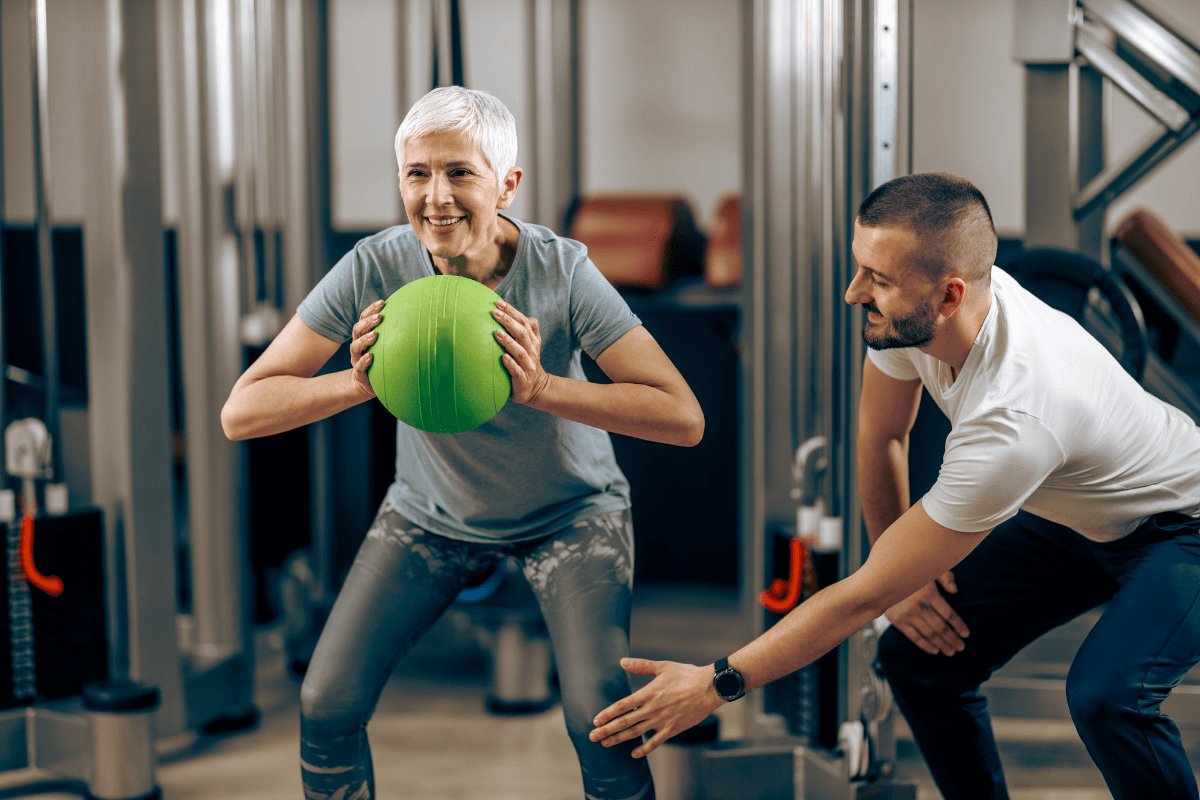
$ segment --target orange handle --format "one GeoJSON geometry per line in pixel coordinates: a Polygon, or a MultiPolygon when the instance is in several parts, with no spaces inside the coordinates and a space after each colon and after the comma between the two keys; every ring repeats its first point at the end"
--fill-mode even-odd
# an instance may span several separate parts
{"type": "Polygon", "coordinates": [[[21,525],[21,563],[26,576],[31,584],[53,597],[60,596],[64,589],[63,581],[56,576],[44,576],[38,570],[34,562],[33,549],[34,521],[33,517],[27,515],[22,518],[21,525]]]}
{"type": "Polygon", "coordinates": [[[804,562],[804,545],[801,539],[793,538],[790,542],[789,577],[786,583],[777,579],[772,584],[771,589],[760,593],[760,603],[768,610],[778,613],[786,613],[796,606],[799,601],[801,593],[804,562]]]}

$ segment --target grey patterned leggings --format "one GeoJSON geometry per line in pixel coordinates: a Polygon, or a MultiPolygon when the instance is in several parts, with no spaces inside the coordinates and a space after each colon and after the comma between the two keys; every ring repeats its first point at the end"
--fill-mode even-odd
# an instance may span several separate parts
{"type": "Polygon", "coordinates": [[[633,537],[629,511],[614,512],[583,521],[547,539],[516,543],[479,544],[454,540],[425,531],[403,517],[385,500],[357,555],[315,649],[301,689],[301,762],[303,783],[307,800],[372,800],[376,797],[366,726],[395,663],[436,620],[470,581],[507,556],[518,560],[537,597],[550,634],[561,686],[566,725],[581,764],[584,794],[588,800],[654,800],[654,790],[645,759],[631,758],[637,740],[609,748],[588,740],[595,714],[630,693],[629,681],[618,661],[627,654],[633,567],[633,537]]]}

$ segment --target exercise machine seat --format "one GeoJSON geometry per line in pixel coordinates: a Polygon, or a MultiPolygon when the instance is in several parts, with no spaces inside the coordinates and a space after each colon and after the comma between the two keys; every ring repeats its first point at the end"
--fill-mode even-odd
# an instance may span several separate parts
{"type": "MultiPolygon", "coordinates": [[[[1086,322],[1086,312],[1093,306],[1091,295],[1095,289],[1106,302],[1108,313],[1116,327],[1119,338],[1119,352],[1113,352],[1122,366],[1136,380],[1141,381],[1147,360],[1148,340],[1144,319],[1138,302],[1124,281],[1097,261],[1080,253],[1052,248],[1040,248],[1025,252],[1004,269],[1023,286],[1049,305],[1082,322],[1086,322]]],[[[1096,330],[1088,330],[1098,339],[1114,350],[1096,330]]]]}
{"type": "Polygon", "coordinates": [[[588,196],[579,202],[570,224],[569,236],[586,245],[590,258],[614,286],[661,290],[674,277],[700,274],[703,256],[704,236],[697,228],[689,203],[684,198],[671,195],[588,196]]]}
{"type": "Polygon", "coordinates": [[[1128,249],[1138,260],[1180,303],[1196,320],[1200,321],[1200,256],[1160,218],[1147,209],[1137,209],[1125,217],[1114,232],[1113,237],[1128,249]]]}
{"type": "Polygon", "coordinates": [[[726,195],[718,202],[710,229],[704,269],[704,278],[708,286],[714,289],[725,289],[739,286],[742,279],[741,200],[738,194],[731,193],[726,195]]]}

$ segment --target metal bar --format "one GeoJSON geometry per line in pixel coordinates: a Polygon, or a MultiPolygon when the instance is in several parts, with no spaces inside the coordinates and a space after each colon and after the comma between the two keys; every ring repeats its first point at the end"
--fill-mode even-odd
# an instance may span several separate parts
{"type": "Polygon", "coordinates": [[[1028,64],[1025,69],[1026,83],[1025,169],[1027,185],[1025,211],[1026,247],[1059,247],[1074,250],[1082,249],[1100,260],[1103,248],[1102,230],[1096,227],[1104,216],[1100,210],[1081,216],[1072,215],[1072,199],[1078,190],[1081,175],[1087,181],[1098,171],[1096,161],[1098,154],[1102,155],[1103,119],[1101,105],[1103,84],[1095,70],[1081,80],[1077,64],[1028,64]],[[1091,135],[1090,142],[1080,143],[1080,135],[1085,132],[1091,135]],[[1080,165],[1085,152],[1088,164],[1080,165]]]}
{"type": "Polygon", "coordinates": [[[1200,54],[1193,45],[1134,4],[1125,0],[1082,0],[1085,11],[1099,19],[1119,35],[1193,91],[1200,94],[1200,54]]]}
{"type": "Polygon", "coordinates": [[[898,0],[873,0],[873,18],[874,48],[872,92],[871,161],[870,189],[874,188],[897,176],[897,146],[899,139],[900,104],[899,100],[900,40],[899,24],[900,10],[898,0]]]}
{"type": "Polygon", "coordinates": [[[240,310],[244,314],[259,304],[262,298],[262,281],[258,269],[259,250],[256,238],[258,227],[259,166],[260,162],[258,145],[260,120],[257,84],[256,0],[236,0],[233,28],[235,41],[233,66],[235,78],[235,138],[236,142],[234,204],[241,259],[240,276],[244,300],[240,310]]]}
{"type": "Polygon", "coordinates": [[[1072,203],[1074,218],[1078,220],[1109,204],[1173,152],[1200,129],[1200,118],[1193,121],[1179,133],[1175,133],[1159,125],[1122,160],[1102,172],[1084,186],[1075,197],[1072,203]]]}
{"type": "Polygon", "coordinates": [[[32,70],[33,171],[36,211],[36,230],[42,329],[45,421],[51,440],[50,474],[56,479],[60,478],[60,453],[58,408],[59,378],[54,265],[52,239],[51,192],[48,182],[52,175],[50,164],[50,137],[48,87],[48,43],[45,0],[30,0],[30,19],[32,70]]]}
{"type": "Polygon", "coordinates": [[[432,0],[433,70],[433,88],[452,85],[453,77],[450,0],[432,0]]]}
{"type": "Polygon", "coordinates": [[[1076,33],[1076,49],[1097,69],[1144,109],[1172,131],[1178,132],[1186,126],[1191,116],[1187,111],[1127,63],[1101,40],[1088,24],[1079,24],[1076,33]]]}
{"type": "MultiPolygon", "coordinates": [[[[2,333],[4,329],[4,303],[5,291],[4,270],[5,261],[3,253],[4,231],[7,214],[5,187],[5,154],[3,125],[0,123],[0,465],[6,464],[3,431],[7,424],[7,393],[5,375],[5,369],[8,354],[2,333]]],[[[3,117],[3,75],[2,60],[0,60],[0,121],[3,117]]],[[[3,476],[0,476],[0,490],[8,490],[8,477],[5,469],[3,476]]]]}
{"type": "Polygon", "coordinates": [[[84,211],[89,397],[93,500],[104,512],[106,545],[111,556],[107,588],[113,605],[128,601],[109,615],[119,623],[114,630],[114,672],[160,688],[163,701],[155,715],[155,728],[164,737],[183,730],[182,688],[176,647],[175,542],[171,460],[173,437],[169,412],[168,355],[166,343],[164,236],[162,220],[157,9],[154,0],[110,0],[76,6],[94,32],[95,48],[80,56],[96,59],[83,68],[85,116],[94,121],[88,136],[89,191],[84,211]]]}
{"type": "Polygon", "coordinates": [[[530,42],[530,87],[532,175],[528,179],[533,192],[534,221],[555,230],[561,229],[565,211],[579,190],[579,85],[576,59],[578,32],[578,15],[577,0],[529,0],[527,7],[530,42]]]}
{"type": "MultiPolygon", "coordinates": [[[[741,608],[747,642],[758,636],[764,629],[764,611],[757,603],[754,592],[765,573],[765,515],[761,489],[765,484],[765,385],[764,328],[766,236],[765,216],[767,205],[763,182],[766,171],[766,98],[768,83],[766,36],[770,0],[751,0],[744,9],[743,126],[744,140],[742,238],[745,288],[742,295],[741,339],[745,356],[741,359],[740,442],[741,473],[740,500],[740,549],[742,553],[741,608]]],[[[750,734],[759,731],[763,717],[763,692],[754,692],[744,698],[745,706],[741,709],[744,728],[750,734]]]]}
{"type": "Polygon", "coordinates": [[[188,493],[190,498],[188,536],[196,643],[193,653],[198,670],[240,654],[245,667],[237,690],[240,701],[238,708],[210,707],[212,717],[245,712],[252,704],[252,652],[246,643],[252,635],[247,611],[243,460],[241,446],[228,441],[220,429],[219,414],[227,393],[241,372],[243,355],[238,328],[241,310],[238,251],[228,200],[240,143],[232,134],[229,113],[238,93],[231,90],[234,20],[227,0],[183,0],[183,100],[185,115],[183,150],[188,170],[180,226],[180,313],[186,411],[188,493]]]}

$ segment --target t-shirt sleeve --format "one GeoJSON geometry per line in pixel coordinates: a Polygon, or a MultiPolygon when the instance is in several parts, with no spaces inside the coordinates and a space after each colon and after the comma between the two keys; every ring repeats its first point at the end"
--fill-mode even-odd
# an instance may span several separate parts
{"type": "Polygon", "coordinates": [[[907,381],[918,379],[920,376],[908,353],[908,348],[893,348],[884,350],[868,349],[867,354],[872,363],[886,375],[895,379],[907,381]]]}
{"type": "Polygon", "coordinates": [[[297,309],[297,314],[311,329],[335,342],[342,343],[350,340],[359,311],[358,306],[363,284],[359,274],[362,270],[357,245],[343,256],[309,293],[297,309]]]}
{"type": "Polygon", "coordinates": [[[589,258],[584,255],[573,270],[570,293],[570,312],[573,335],[585,352],[594,359],[631,329],[641,324],[640,320],[629,308],[625,301],[589,258]]]}
{"type": "Polygon", "coordinates": [[[935,522],[950,529],[965,532],[985,532],[1015,515],[1021,506],[1052,472],[1065,462],[1065,453],[1058,439],[1040,419],[1011,409],[994,409],[986,414],[965,421],[955,427],[947,438],[945,455],[937,481],[922,500],[923,508],[935,522]]]}

